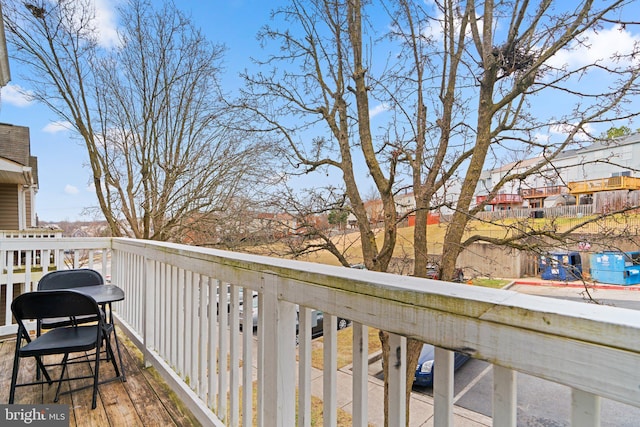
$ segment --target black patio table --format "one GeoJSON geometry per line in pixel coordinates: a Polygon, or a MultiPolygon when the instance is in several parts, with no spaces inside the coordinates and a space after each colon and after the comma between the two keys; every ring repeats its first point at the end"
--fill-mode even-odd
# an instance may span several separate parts
{"type": "Polygon", "coordinates": [[[120,287],[112,284],[104,284],[102,285],[96,285],[79,287],[69,288],[71,290],[93,297],[96,302],[101,305],[124,300],[125,297],[124,292],[120,287]]]}

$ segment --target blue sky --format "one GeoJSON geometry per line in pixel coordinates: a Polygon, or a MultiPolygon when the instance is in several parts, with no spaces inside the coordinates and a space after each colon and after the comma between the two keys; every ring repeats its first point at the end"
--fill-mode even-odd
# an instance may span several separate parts
{"type": "MultiPolygon", "coordinates": [[[[10,62],[12,79],[8,86],[2,89],[0,104],[0,122],[30,127],[31,153],[39,158],[39,190],[36,200],[36,210],[41,221],[90,220],[95,216],[82,214],[83,209],[96,205],[95,194],[91,185],[92,180],[85,149],[66,127],[57,122],[58,118],[43,106],[29,102],[16,91],[16,87],[22,87],[19,68],[16,63],[10,62]]],[[[260,0],[182,0],[176,2],[178,7],[191,15],[195,23],[204,30],[210,40],[225,44],[227,48],[224,62],[227,69],[222,83],[231,91],[240,84],[238,72],[251,66],[250,56],[263,56],[255,36],[259,29],[269,21],[270,11],[285,0],[268,1],[260,0]]],[[[621,47],[640,41],[640,34],[637,27],[625,30],[611,29],[599,32],[590,49],[571,52],[560,58],[563,62],[578,63],[589,57],[606,57],[613,47],[621,47]]],[[[116,25],[113,10],[114,0],[95,0],[103,43],[109,44],[114,38],[116,25]]],[[[380,111],[380,106],[371,105],[372,111],[380,111]]]]}
{"type": "MultiPolygon", "coordinates": [[[[29,127],[31,140],[31,154],[38,157],[39,173],[39,189],[36,199],[36,211],[41,221],[92,220],[95,216],[82,214],[84,208],[97,205],[86,150],[80,141],[64,126],[58,122],[58,118],[45,107],[28,101],[15,90],[16,86],[21,86],[19,65],[10,61],[12,79],[7,87],[3,88],[0,101],[0,122],[29,127]]],[[[256,34],[262,25],[268,21],[270,11],[278,2],[259,0],[222,0],[210,1],[182,0],[176,3],[179,8],[192,15],[193,20],[213,41],[225,44],[228,50],[224,60],[227,71],[223,80],[228,87],[239,85],[237,73],[249,64],[248,58],[257,48],[256,34]]],[[[114,36],[113,0],[97,0],[96,4],[98,9],[103,42],[108,44],[114,36]]]]}

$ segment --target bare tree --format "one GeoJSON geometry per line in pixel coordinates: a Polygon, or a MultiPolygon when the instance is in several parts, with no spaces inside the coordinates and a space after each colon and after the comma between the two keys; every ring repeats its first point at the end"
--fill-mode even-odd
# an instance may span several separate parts
{"type": "Polygon", "coordinates": [[[98,202],[114,236],[126,235],[157,240],[178,240],[197,223],[192,220],[211,212],[224,210],[230,195],[241,193],[259,172],[256,168],[267,163],[254,161],[262,151],[248,142],[244,135],[224,128],[226,112],[218,84],[223,47],[209,42],[187,17],[169,3],[157,10],[146,0],[130,0],[119,9],[121,23],[116,45],[109,47],[99,43],[92,0],[34,1],[28,5],[18,0],[4,3],[7,33],[14,57],[28,67],[27,79],[33,96],[69,123],[86,146],[98,202]]]}
{"type": "Polygon", "coordinates": [[[469,9],[469,25],[472,43],[468,43],[468,55],[478,63],[474,77],[477,82],[476,101],[477,117],[473,151],[464,175],[452,220],[445,237],[441,269],[445,278],[451,278],[460,250],[478,237],[463,238],[468,221],[483,208],[483,204],[473,205],[473,196],[490,149],[516,141],[518,150],[527,144],[543,154],[541,160],[522,171],[507,174],[492,189],[488,197],[494,197],[508,182],[525,179],[551,163],[564,150],[573,146],[579,134],[588,130],[588,124],[628,117],[636,113],[623,111],[624,101],[637,90],[638,66],[622,57],[615,58],[609,65],[606,61],[597,61],[575,68],[563,64],[557,67],[552,60],[560,51],[573,48],[584,41],[586,32],[599,29],[604,18],[619,12],[619,7],[626,5],[624,1],[614,2],[600,8],[588,0],[574,7],[556,11],[553,2],[547,1],[531,4],[524,2],[518,7],[498,1],[489,1],[469,9]],[[530,107],[533,96],[546,92],[562,96],[574,106],[560,115],[532,115],[530,107]],[[598,69],[616,76],[608,88],[600,85],[593,89],[576,85],[572,78],[598,69]],[[532,133],[548,128],[549,124],[566,127],[567,137],[555,144],[544,144],[537,140],[532,133]],[[505,35],[497,31],[501,22],[508,30],[505,35]]]}
{"type": "Polygon", "coordinates": [[[364,261],[369,270],[385,271],[391,259],[396,237],[396,213],[393,198],[394,174],[385,174],[383,167],[388,159],[378,160],[369,121],[369,102],[366,71],[367,66],[364,62],[362,22],[360,2],[292,1],[290,5],[275,13],[296,26],[295,31],[266,27],[261,36],[263,40],[276,39],[285,47],[281,52],[262,63],[267,72],[245,76],[247,86],[240,104],[248,112],[254,114],[255,129],[278,132],[292,152],[291,163],[304,174],[336,168],[342,176],[351,211],[358,221],[358,228],[361,235],[364,261]],[[381,242],[374,232],[366,211],[354,168],[353,147],[359,147],[384,208],[384,226],[381,242]],[[302,67],[280,67],[279,62],[302,60],[302,67]],[[295,116],[302,120],[289,120],[295,116]]]}
{"type": "MultiPolygon", "coordinates": [[[[602,30],[601,25],[616,21],[627,1],[615,1],[603,6],[587,0],[572,6],[547,0],[534,2],[485,1],[481,3],[444,0],[427,3],[412,1],[369,2],[316,0],[303,2],[296,0],[273,14],[286,23],[286,30],[267,26],[261,35],[263,42],[275,41],[280,44],[278,52],[261,63],[264,72],[246,76],[247,88],[241,104],[255,116],[255,129],[278,134],[289,147],[291,163],[306,174],[336,169],[343,180],[349,207],[358,221],[364,262],[369,270],[386,271],[396,244],[397,215],[394,195],[406,188],[413,190],[416,201],[416,223],[414,239],[415,276],[426,275],[427,252],[426,213],[445,206],[454,210],[445,237],[441,263],[441,278],[453,279],[456,261],[463,248],[479,240],[516,247],[544,243],[542,238],[564,239],[572,232],[554,227],[517,227],[497,239],[475,234],[468,223],[487,203],[474,203],[474,193],[486,164],[501,164],[510,156],[516,160],[513,169],[489,189],[488,201],[509,184],[539,173],[558,173],[549,167],[562,151],[576,146],[592,124],[630,118],[637,112],[624,110],[625,103],[638,89],[637,45],[632,52],[574,67],[556,62],[557,55],[587,43],[587,33],[602,30]],[[372,227],[361,192],[372,184],[382,205],[384,226],[380,241],[372,227]],[[568,106],[561,114],[535,109],[538,95],[545,93],[564,98],[568,106]],[[616,77],[592,89],[575,81],[593,71],[616,77]],[[376,136],[372,123],[372,105],[380,105],[390,119],[376,136]],[[536,135],[563,126],[567,137],[551,142],[538,139],[536,135]],[[357,179],[357,162],[364,163],[369,180],[364,184],[357,179]],[[540,156],[540,160],[529,165],[522,161],[528,155],[540,156]],[[385,38],[376,28],[392,28],[385,38]]],[[[420,343],[410,342],[409,357],[415,357],[420,343]]],[[[415,363],[407,362],[408,391],[415,363]]]]}

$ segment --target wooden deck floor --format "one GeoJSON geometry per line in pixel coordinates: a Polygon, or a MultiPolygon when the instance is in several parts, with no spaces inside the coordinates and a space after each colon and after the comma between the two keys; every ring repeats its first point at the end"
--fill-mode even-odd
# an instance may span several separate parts
{"type": "MultiPolygon", "coordinates": [[[[126,375],[126,382],[115,381],[99,385],[97,406],[95,410],[91,410],[92,387],[62,395],[58,403],[69,405],[70,426],[128,426],[189,426],[200,425],[195,418],[162,380],[153,368],[143,368],[141,354],[122,332],[118,334],[123,352],[123,363],[126,375]]],[[[8,402],[15,345],[15,338],[0,341],[0,402],[4,403],[8,402]]],[[[20,387],[16,389],[15,404],[34,404],[53,403],[57,383],[51,386],[43,385],[20,387]]],[[[25,357],[21,361],[19,382],[28,382],[35,380],[35,359],[25,357]]],[[[106,380],[115,376],[111,363],[102,361],[100,365],[100,380],[106,380]]],[[[72,375],[91,375],[89,364],[82,363],[71,365],[72,375]]],[[[91,379],[63,383],[63,391],[90,383],[91,379]]],[[[54,371],[54,375],[59,375],[59,371],[54,371]]]]}

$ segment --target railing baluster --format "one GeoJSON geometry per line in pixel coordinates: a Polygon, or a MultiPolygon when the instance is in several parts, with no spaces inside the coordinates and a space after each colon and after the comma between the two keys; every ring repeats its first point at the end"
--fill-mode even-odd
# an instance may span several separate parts
{"type": "Polygon", "coordinates": [[[306,307],[299,307],[298,350],[298,427],[310,427],[311,423],[311,335],[312,322],[311,318],[313,310],[306,307]]]}
{"type": "Polygon", "coordinates": [[[333,427],[337,425],[337,335],[336,331],[337,327],[337,320],[335,316],[324,313],[323,326],[323,421],[325,427],[333,427]]]}
{"type": "MultiPolygon", "coordinates": [[[[162,335],[162,326],[165,319],[169,314],[165,312],[162,316],[164,294],[162,291],[163,289],[164,273],[162,262],[159,261],[155,263],[153,268],[155,281],[149,284],[153,289],[153,293],[154,303],[153,307],[154,315],[154,322],[153,326],[154,334],[154,338],[151,349],[158,352],[160,351],[161,342],[163,338],[162,335]]],[[[131,310],[135,309],[131,306],[129,306],[131,310]]],[[[124,271],[121,276],[125,275],[124,271]]]]}
{"type": "Polygon", "coordinates": [[[172,279],[177,286],[178,292],[178,320],[177,324],[171,325],[173,330],[172,335],[177,337],[178,355],[178,370],[183,379],[186,379],[187,375],[186,366],[188,358],[186,354],[188,345],[186,329],[187,307],[187,298],[184,280],[184,272],[181,268],[173,267],[172,279]]]}
{"type": "Polygon", "coordinates": [[[208,307],[210,304],[210,299],[207,295],[208,289],[208,277],[200,275],[198,284],[199,292],[199,305],[198,309],[199,317],[199,333],[197,336],[198,340],[199,356],[198,365],[199,369],[198,394],[203,401],[206,401],[207,389],[207,345],[209,334],[207,319],[208,319],[208,307]]]}
{"type": "MultiPolygon", "coordinates": [[[[239,416],[239,382],[240,384],[239,372],[239,290],[238,286],[231,284],[230,301],[229,325],[230,335],[230,382],[229,401],[230,405],[229,412],[229,425],[234,426],[238,426],[239,416]]],[[[244,300],[247,305],[244,309],[247,316],[252,316],[252,300],[244,300]]]]}
{"type": "Polygon", "coordinates": [[[228,363],[227,359],[229,352],[228,303],[229,283],[223,282],[219,290],[219,304],[218,313],[219,328],[218,367],[219,384],[218,395],[218,415],[226,424],[227,416],[227,406],[228,380],[228,363]]]}
{"type": "Polygon", "coordinates": [[[516,371],[493,364],[493,423],[494,427],[515,427],[517,416],[517,392],[516,371]]]}
{"type": "MultiPolygon", "coordinates": [[[[5,318],[4,325],[12,325],[12,319],[11,304],[13,300],[13,273],[14,265],[13,260],[15,251],[7,251],[8,262],[7,263],[7,277],[5,289],[5,318]]],[[[18,258],[19,256],[19,250],[18,253],[18,258]]]]}
{"type": "Polygon", "coordinates": [[[433,372],[434,377],[433,386],[434,410],[434,426],[437,427],[453,426],[453,394],[454,378],[453,374],[454,368],[454,352],[435,346],[433,372]]]}
{"type": "MultiPolygon", "coordinates": [[[[131,299],[135,305],[133,307],[139,307],[142,301],[145,301],[144,286],[136,286],[129,289],[128,293],[134,295],[134,298],[131,299]]],[[[146,259],[142,256],[138,256],[137,269],[137,276],[130,283],[144,283],[145,277],[145,269],[146,259]]],[[[142,311],[138,309],[132,311],[135,315],[137,322],[138,327],[141,328],[144,321],[144,315],[142,311]]]]}
{"type": "Polygon", "coordinates": [[[258,323],[257,334],[258,338],[257,361],[257,427],[264,427],[265,422],[264,415],[265,411],[264,406],[264,400],[265,380],[264,376],[265,366],[265,348],[264,344],[265,340],[265,313],[264,294],[262,291],[258,296],[258,323]]]}
{"type": "Polygon", "coordinates": [[[171,301],[168,303],[171,304],[171,316],[169,348],[171,352],[169,360],[174,369],[180,374],[180,366],[178,363],[178,337],[182,336],[180,331],[178,329],[178,323],[180,304],[178,295],[180,291],[178,284],[178,268],[172,265],[168,267],[171,269],[171,278],[168,283],[171,287],[171,301]]]}
{"type": "Polygon", "coordinates": [[[23,292],[29,292],[36,289],[35,285],[32,281],[32,255],[31,251],[26,251],[25,256],[25,284],[24,282],[23,292]]]}
{"type": "Polygon", "coordinates": [[[601,415],[600,411],[601,407],[601,398],[597,395],[574,388],[572,388],[571,401],[571,426],[580,427],[599,427],[600,423],[601,415]]]}
{"type": "Polygon", "coordinates": [[[162,295],[160,317],[163,321],[163,325],[160,332],[161,336],[161,345],[157,351],[164,357],[169,359],[171,365],[179,374],[178,357],[179,347],[176,341],[175,335],[173,334],[175,326],[178,324],[179,312],[178,287],[176,282],[172,276],[172,266],[168,264],[163,263],[164,271],[162,286],[162,295]],[[172,300],[175,304],[170,304],[172,300]]]}
{"type": "MultiPolygon", "coordinates": [[[[143,339],[145,352],[143,352],[145,367],[150,359],[148,356],[148,349],[157,348],[157,339],[159,331],[157,329],[158,319],[163,318],[158,316],[158,289],[156,280],[158,267],[157,263],[150,259],[146,259],[146,263],[144,288],[143,307],[144,318],[143,339]]],[[[129,310],[129,315],[132,313],[129,310]]]]}
{"type": "Polygon", "coordinates": [[[352,394],[353,404],[353,426],[367,427],[368,423],[368,381],[369,377],[368,372],[368,344],[368,327],[354,321],[352,326],[353,332],[353,390],[352,394]]]}
{"type": "Polygon", "coordinates": [[[195,329],[198,324],[197,318],[196,301],[198,293],[196,292],[194,280],[194,272],[184,271],[185,280],[186,302],[185,306],[186,310],[185,315],[185,329],[183,333],[185,337],[185,365],[185,373],[188,377],[190,381],[190,386],[192,390],[197,390],[197,354],[198,346],[194,345],[197,334],[195,329]]]}
{"type": "Polygon", "coordinates": [[[405,405],[406,399],[405,393],[406,387],[406,370],[405,366],[406,360],[406,338],[389,332],[389,343],[390,349],[388,373],[389,401],[389,425],[402,426],[406,425],[406,409],[405,405]]]}
{"type": "MultiPolygon", "coordinates": [[[[242,353],[243,369],[242,386],[242,414],[243,426],[247,427],[252,425],[253,413],[253,322],[253,318],[245,314],[243,314],[243,327],[242,334],[243,338],[242,353]]],[[[247,302],[250,295],[252,306],[253,308],[253,291],[246,287],[243,290],[243,313],[247,311],[247,302]]]]}
{"type": "Polygon", "coordinates": [[[218,303],[217,298],[219,281],[210,277],[208,281],[209,289],[209,305],[208,327],[209,331],[208,338],[208,345],[207,366],[209,384],[208,385],[208,397],[207,402],[209,407],[217,410],[216,403],[217,405],[218,376],[216,375],[217,367],[218,337],[219,333],[217,317],[218,303]]]}
{"type": "Polygon", "coordinates": [[[45,274],[49,271],[50,263],[49,263],[51,251],[47,249],[48,250],[45,250],[41,251],[41,257],[40,261],[42,268],[42,272],[43,276],[45,274]]]}

